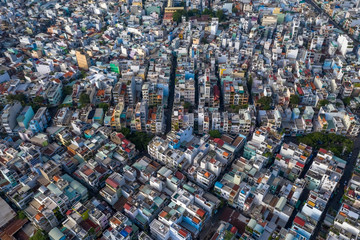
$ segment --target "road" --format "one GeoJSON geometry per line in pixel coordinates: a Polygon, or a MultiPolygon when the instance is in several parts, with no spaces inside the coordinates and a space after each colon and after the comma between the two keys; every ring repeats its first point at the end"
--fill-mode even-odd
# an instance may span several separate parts
{"type": "Polygon", "coordinates": [[[223,93],[222,89],[221,80],[219,74],[218,64],[216,62],[215,73],[216,71],[217,85],[218,86],[220,93],[220,103],[219,112],[221,113],[225,110],[224,105],[223,93]]]}
{"type": "Polygon", "coordinates": [[[304,1],[314,7],[317,12],[322,14],[326,16],[331,24],[332,24],[337,28],[341,30],[347,34],[354,42],[354,43],[359,44],[359,41],[355,40],[352,36],[348,34],[347,30],[343,29],[343,27],[333,20],[330,15],[329,15],[320,7],[318,5],[315,1],[311,0],[306,0],[304,1]]]}
{"type": "Polygon", "coordinates": [[[164,135],[165,135],[171,131],[171,119],[173,107],[174,98],[175,90],[175,75],[176,67],[177,63],[176,56],[172,56],[171,63],[172,61],[172,64],[170,76],[169,91],[168,102],[167,107],[164,112],[165,116],[166,129],[164,135]]]}
{"type": "Polygon", "coordinates": [[[220,217],[222,214],[224,209],[225,209],[225,205],[224,207],[220,208],[212,217],[207,220],[200,234],[199,235],[199,240],[201,235],[201,239],[211,239],[211,238],[216,231],[220,224],[220,217]]]}
{"type": "MultiPolygon", "coordinates": [[[[310,159],[304,167],[304,168],[300,175],[299,174],[299,179],[303,179],[312,164],[314,159],[317,154],[317,151],[314,151],[310,159]]],[[[295,218],[298,212],[300,212],[302,206],[301,204],[298,208],[293,211],[285,226],[286,229],[290,228],[292,225],[293,221],[295,218]]],[[[298,200],[299,201],[302,203],[303,202],[307,199],[310,192],[306,187],[302,192],[298,200]]]]}
{"type": "Polygon", "coordinates": [[[337,194],[334,194],[332,198],[329,200],[319,221],[318,222],[316,227],[310,239],[311,240],[315,240],[320,231],[322,224],[323,223],[326,216],[327,211],[331,208],[337,210],[341,207],[340,201],[344,193],[344,187],[351,177],[360,151],[360,136],[359,136],[355,139],[354,144],[352,155],[347,159],[347,163],[342,176],[339,182],[338,187],[333,191],[336,192],[337,190],[337,194]]]}

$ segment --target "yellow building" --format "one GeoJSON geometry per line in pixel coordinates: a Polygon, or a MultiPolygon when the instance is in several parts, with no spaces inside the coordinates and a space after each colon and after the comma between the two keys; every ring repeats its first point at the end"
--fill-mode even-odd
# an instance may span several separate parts
{"type": "Polygon", "coordinates": [[[132,2],[132,6],[138,6],[142,7],[143,5],[142,6],[142,2],[143,1],[135,0],[132,2]]]}
{"type": "Polygon", "coordinates": [[[89,56],[87,53],[84,53],[80,51],[76,51],[76,57],[78,65],[80,69],[88,70],[89,68],[90,63],[89,56]]]}
{"type": "Polygon", "coordinates": [[[184,10],[184,7],[166,7],[165,9],[165,13],[173,13],[177,11],[184,10]]]}

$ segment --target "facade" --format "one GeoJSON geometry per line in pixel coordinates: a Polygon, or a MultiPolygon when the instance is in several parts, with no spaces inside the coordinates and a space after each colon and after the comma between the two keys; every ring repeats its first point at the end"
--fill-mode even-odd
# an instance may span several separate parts
{"type": "Polygon", "coordinates": [[[21,104],[18,102],[14,102],[16,103],[6,105],[6,106],[2,112],[1,118],[1,122],[2,126],[5,130],[7,134],[11,135],[14,133],[13,131],[17,125],[16,117],[21,110],[22,108],[21,104]]]}
{"type": "Polygon", "coordinates": [[[20,127],[27,129],[29,126],[29,124],[32,119],[34,115],[34,112],[31,106],[26,106],[20,113],[16,119],[17,122],[20,127]]]}

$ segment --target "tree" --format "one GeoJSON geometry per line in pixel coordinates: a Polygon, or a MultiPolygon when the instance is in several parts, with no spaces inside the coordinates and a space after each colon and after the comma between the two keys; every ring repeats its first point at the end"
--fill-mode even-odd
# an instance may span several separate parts
{"type": "Polygon", "coordinates": [[[185,102],[183,105],[184,109],[190,109],[191,105],[191,103],[189,102],[185,102]]]}
{"type": "Polygon", "coordinates": [[[342,153],[348,154],[353,148],[354,143],[353,142],[353,141],[344,136],[338,135],[333,133],[327,134],[325,133],[315,132],[299,137],[298,138],[299,142],[301,142],[312,147],[316,149],[323,148],[332,151],[336,156],[341,157],[342,153]]]}
{"type": "Polygon", "coordinates": [[[9,95],[7,96],[7,100],[11,103],[18,101],[19,102],[24,106],[25,106],[27,102],[27,98],[25,94],[20,93],[20,94],[13,95],[9,95]]]}
{"type": "Polygon", "coordinates": [[[216,16],[215,15],[213,11],[211,9],[205,8],[203,12],[202,11],[202,15],[208,15],[212,17],[216,16]]]}
{"type": "Polygon", "coordinates": [[[109,107],[109,104],[105,103],[100,103],[98,106],[98,108],[102,108],[104,112],[107,112],[109,107]]]}
{"type": "Polygon", "coordinates": [[[35,234],[31,237],[30,236],[30,240],[47,240],[48,238],[47,234],[42,230],[37,230],[35,234]]]}
{"type": "Polygon", "coordinates": [[[247,82],[247,87],[250,94],[251,94],[252,90],[253,79],[251,73],[250,75],[247,82]]]}
{"type": "Polygon", "coordinates": [[[81,93],[79,100],[80,104],[83,105],[88,104],[90,103],[90,99],[89,95],[85,93],[81,93]]]}
{"type": "Polygon", "coordinates": [[[273,155],[271,152],[267,152],[262,155],[265,157],[266,157],[270,159],[273,155]]]}
{"type": "Polygon", "coordinates": [[[330,103],[329,102],[327,99],[324,99],[319,101],[319,106],[321,107],[326,105],[330,103]]]}
{"type": "Polygon", "coordinates": [[[221,135],[220,131],[216,130],[210,130],[209,133],[211,137],[216,138],[220,138],[221,136],[221,135]]]}
{"type": "Polygon", "coordinates": [[[33,100],[34,103],[38,105],[42,105],[44,102],[44,98],[41,96],[36,96],[33,100]]]}
{"type": "Polygon", "coordinates": [[[186,15],[186,14],[184,10],[177,10],[177,11],[173,13],[173,21],[179,23],[181,22],[183,14],[185,17],[186,15]]]}
{"type": "Polygon", "coordinates": [[[201,16],[201,12],[197,9],[191,9],[193,10],[189,10],[186,15],[187,15],[187,17],[195,16],[199,17],[197,16],[201,16]]]}
{"type": "Polygon", "coordinates": [[[290,99],[290,104],[294,105],[298,105],[300,102],[301,101],[299,96],[296,94],[295,94],[291,96],[290,99]]]}
{"type": "Polygon", "coordinates": [[[224,21],[226,17],[223,10],[219,9],[218,11],[217,9],[215,16],[216,14],[216,16],[219,20],[219,22],[223,22],[224,21]]]}
{"type": "Polygon", "coordinates": [[[72,95],[73,89],[73,87],[71,86],[65,86],[63,89],[63,93],[65,96],[70,95],[72,95]]]}
{"type": "Polygon", "coordinates": [[[244,105],[240,105],[239,108],[240,109],[246,109],[250,106],[247,104],[242,104],[244,105]]]}
{"type": "Polygon", "coordinates": [[[265,110],[269,110],[271,109],[272,99],[272,98],[268,96],[264,97],[266,96],[262,97],[258,100],[258,102],[261,106],[260,105],[260,109],[265,110]]]}
{"type": "Polygon", "coordinates": [[[136,133],[131,133],[127,138],[133,143],[135,144],[137,150],[142,151],[146,150],[149,143],[152,140],[153,136],[143,132],[134,132],[136,133]]]}
{"type": "Polygon", "coordinates": [[[95,231],[95,229],[91,227],[89,230],[90,235],[94,235],[95,231]]]}
{"type": "Polygon", "coordinates": [[[342,106],[342,103],[340,102],[336,102],[336,104],[335,104],[337,108],[338,108],[342,106]]]}
{"type": "Polygon", "coordinates": [[[240,109],[247,109],[248,108],[248,104],[238,105],[231,104],[233,105],[230,106],[233,111],[231,112],[239,112],[240,109]]]}
{"type": "Polygon", "coordinates": [[[208,42],[206,38],[202,38],[201,41],[202,44],[208,44],[208,42]]]}
{"type": "Polygon", "coordinates": [[[351,105],[350,104],[351,98],[349,97],[347,97],[343,99],[343,102],[345,106],[351,105]]]}
{"type": "Polygon", "coordinates": [[[238,11],[239,10],[235,7],[232,8],[232,13],[235,13],[235,15],[238,11]]]}
{"type": "Polygon", "coordinates": [[[79,78],[82,79],[86,78],[87,75],[86,71],[82,70],[81,70],[79,78]]]}
{"type": "Polygon", "coordinates": [[[59,222],[63,222],[61,221],[65,218],[64,217],[61,213],[58,207],[56,207],[53,211],[55,216],[59,222]]]}
{"type": "Polygon", "coordinates": [[[126,137],[124,138],[128,138],[130,136],[131,132],[132,131],[128,128],[123,128],[119,131],[126,137]]]}
{"type": "Polygon", "coordinates": [[[27,218],[24,212],[24,211],[21,210],[17,212],[17,217],[20,219],[26,219],[27,218]]]}
{"type": "Polygon", "coordinates": [[[30,102],[30,106],[32,107],[34,112],[36,113],[41,106],[45,105],[45,99],[41,96],[37,96],[33,98],[32,102],[30,102]]]}

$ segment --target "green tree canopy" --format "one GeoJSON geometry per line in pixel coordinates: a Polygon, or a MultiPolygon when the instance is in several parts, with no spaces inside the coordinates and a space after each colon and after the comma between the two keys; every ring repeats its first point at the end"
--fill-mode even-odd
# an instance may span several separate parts
{"type": "Polygon", "coordinates": [[[173,13],[173,21],[179,23],[181,22],[182,18],[182,16],[186,16],[186,11],[184,10],[177,10],[177,11],[173,13]]]}
{"type": "Polygon", "coordinates": [[[220,10],[217,10],[215,15],[219,20],[219,22],[223,22],[226,18],[226,15],[225,15],[223,10],[219,9],[220,10]]]}
{"type": "Polygon", "coordinates": [[[81,70],[79,78],[82,79],[86,78],[87,74],[85,70],[81,70]]]}
{"type": "Polygon", "coordinates": [[[131,142],[135,144],[137,150],[142,151],[146,150],[147,148],[147,146],[153,137],[153,136],[148,134],[144,132],[134,132],[129,135],[128,138],[131,142]]]}
{"type": "Polygon", "coordinates": [[[30,240],[47,240],[48,238],[47,234],[42,230],[37,230],[35,234],[31,237],[30,236],[30,240]]]}
{"type": "Polygon", "coordinates": [[[319,107],[325,106],[325,105],[329,104],[329,100],[325,99],[321,100],[319,102],[319,107]]]}
{"type": "Polygon", "coordinates": [[[258,101],[258,102],[260,105],[260,109],[265,110],[269,110],[271,109],[272,99],[272,98],[268,96],[263,96],[265,97],[261,97],[258,101]]]}
{"type": "Polygon", "coordinates": [[[104,112],[107,112],[109,107],[109,104],[105,103],[100,103],[99,105],[98,103],[98,108],[102,108],[104,112]]]}
{"type": "Polygon", "coordinates": [[[63,88],[63,92],[65,96],[70,95],[72,95],[73,87],[71,86],[66,86],[63,88]]]}
{"type": "Polygon", "coordinates": [[[90,99],[89,95],[85,93],[81,93],[79,100],[80,104],[83,105],[88,104],[90,103],[90,99]]]}
{"type": "Polygon", "coordinates": [[[19,219],[23,219],[27,218],[23,210],[21,210],[17,212],[17,216],[19,219]]]}
{"type": "Polygon", "coordinates": [[[349,97],[347,97],[343,99],[343,102],[345,106],[351,105],[350,104],[351,98],[349,97]]]}
{"type": "Polygon", "coordinates": [[[201,16],[201,12],[197,9],[191,9],[193,10],[189,10],[187,13],[188,18],[189,17],[194,16],[198,16],[196,17],[201,16]]]}
{"type": "Polygon", "coordinates": [[[328,133],[315,132],[299,137],[298,138],[299,141],[314,148],[315,149],[323,148],[332,151],[336,156],[340,157],[343,152],[346,154],[352,151],[353,145],[354,145],[352,140],[344,136],[332,133],[326,134],[328,133]]]}
{"type": "Polygon", "coordinates": [[[209,133],[210,136],[214,138],[220,138],[221,136],[221,135],[220,131],[216,130],[210,130],[209,133]]]}
{"type": "Polygon", "coordinates": [[[214,12],[211,10],[207,8],[205,8],[202,13],[202,15],[209,15],[213,17],[214,16],[214,12]]]}
{"type": "Polygon", "coordinates": [[[21,93],[20,94],[10,95],[7,96],[7,100],[11,103],[15,102],[16,101],[20,102],[23,106],[25,106],[27,102],[27,98],[25,94],[21,93]]]}
{"type": "Polygon", "coordinates": [[[191,103],[189,102],[185,102],[183,105],[183,106],[185,109],[189,109],[191,107],[191,103]]]}
{"type": "Polygon", "coordinates": [[[123,128],[119,131],[127,138],[130,136],[131,132],[132,131],[128,128],[123,128]]]}
{"type": "Polygon", "coordinates": [[[36,96],[33,100],[34,103],[37,104],[42,105],[44,102],[44,98],[41,96],[36,96]]]}
{"type": "Polygon", "coordinates": [[[232,104],[231,106],[230,104],[230,108],[234,111],[232,112],[239,112],[240,109],[247,109],[248,108],[248,104],[238,105],[236,105],[232,104]]]}
{"type": "Polygon", "coordinates": [[[290,104],[295,105],[301,104],[300,103],[301,99],[300,98],[297,94],[295,94],[291,96],[290,99],[290,104]]]}

